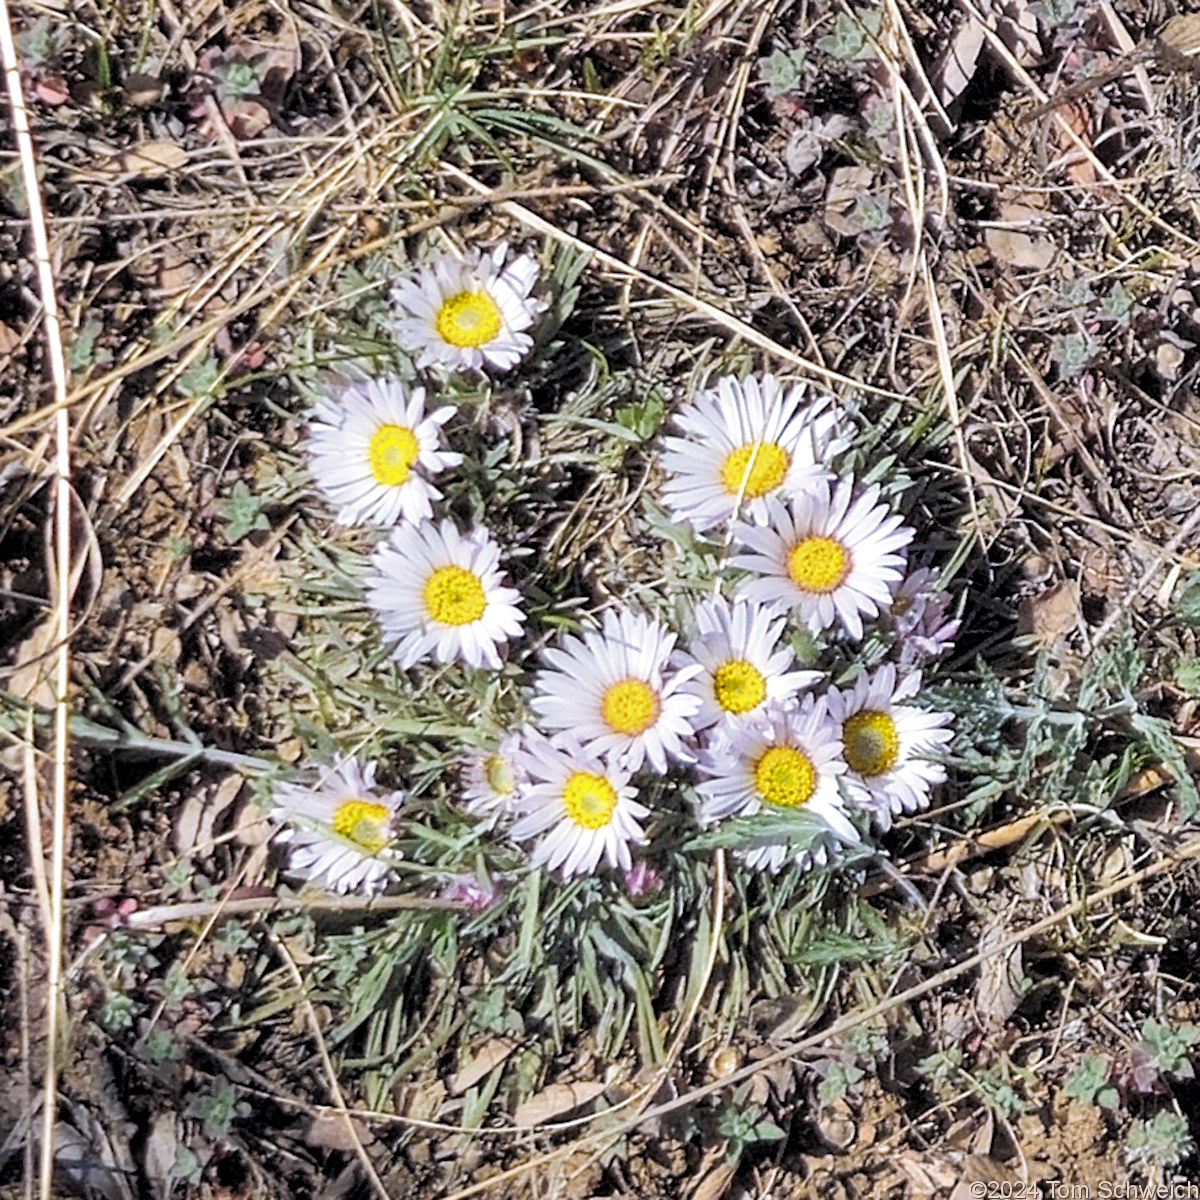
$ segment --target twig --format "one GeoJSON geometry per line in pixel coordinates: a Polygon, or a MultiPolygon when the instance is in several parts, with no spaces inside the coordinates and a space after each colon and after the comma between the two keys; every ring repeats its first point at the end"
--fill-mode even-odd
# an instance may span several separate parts
{"type": "Polygon", "coordinates": [[[277,912],[297,910],[309,911],[366,913],[405,910],[453,910],[462,908],[461,903],[429,897],[403,895],[368,896],[364,895],[334,896],[329,894],[284,896],[270,894],[265,896],[232,898],[223,902],[218,899],[156,906],[132,912],[123,924],[130,929],[151,929],[172,922],[207,918],[219,909],[222,914],[253,914],[263,916],[277,912]]]}
{"type": "Polygon", "coordinates": [[[1139,580],[1121,603],[1113,608],[1092,638],[1093,644],[1099,646],[1121,618],[1127,615],[1131,604],[1146,588],[1163,566],[1178,555],[1180,547],[1189,542],[1200,523],[1200,509],[1195,509],[1169,541],[1158,549],[1153,559],[1147,564],[1139,580]]]}

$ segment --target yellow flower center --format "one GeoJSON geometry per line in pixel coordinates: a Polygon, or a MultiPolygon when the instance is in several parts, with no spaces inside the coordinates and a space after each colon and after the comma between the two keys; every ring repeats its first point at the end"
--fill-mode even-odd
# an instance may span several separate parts
{"type": "Polygon", "coordinates": [[[787,571],[792,580],[801,590],[817,593],[826,593],[834,591],[842,584],[849,573],[851,562],[848,550],[836,539],[823,536],[810,536],[799,541],[790,552],[787,559],[787,571]]]}
{"type": "Polygon", "coordinates": [[[385,848],[391,840],[389,828],[389,809],[384,805],[354,798],[342,802],[335,811],[332,824],[335,832],[340,836],[351,841],[369,853],[377,853],[385,848]]]}
{"type": "Polygon", "coordinates": [[[483,767],[485,777],[490,787],[497,793],[503,795],[509,795],[514,792],[516,787],[514,775],[510,764],[501,754],[497,753],[489,756],[484,762],[483,767]]]}
{"type": "Polygon", "coordinates": [[[763,675],[753,664],[745,660],[733,660],[722,663],[714,672],[713,681],[714,696],[722,708],[731,713],[743,714],[757,707],[766,697],[766,683],[763,675]]]}
{"type": "Polygon", "coordinates": [[[661,709],[661,703],[657,692],[642,680],[629,678],[611,685],[604,693],[601,706],[602,716],[611,729],[617,732],[633,736],[643,732],[657,720],[661,709]]]}
{"type": "Polygon", "coordinates": [[[851,768],[864,777],[879,775],[892,769],[897,761],[900,743],[895,723],[890,715],[881,711],[864,710],[849,717],[842,725],[845,759],[851,768]]]}
{"type": "Polygon", "coordinates": [[[586,829],[597,830],[609,824],[618,800],[616,789],[602,776],[578,770],[567,779],[563,795],[564,808],[567,816],[578,825],[586,829]]]}
{"type": "Polygon", "coordinates": [[[501,331],[502,319],[497,305],[485,291],[461,292],[444,300],[436,318],[437,331],[444,341],[456,347],[478,347],[495,339],[501,331]]]}
{"type": "Polygon", "coordinates": [[[389,424],[382,426],[372,435],[368,448],[368,456],[371,472],[375,480],[383,486],[397,486],[403,484],[407,478],[411,467],[419,455],[419,443],[413,431],[403,426],[389,424]]]}
{"type": "Polygon", "coordinates": [[[473,572],[458,566],[449,566],[436,569],[425,584],[424,599],[427,611],[434,621],[444,624],[456,626],[466,625],[480,618],[485,611],[487,600],[481,581],[473,572]]]}
{"type": "Polygon", "coordinates": [[[757,498],[777,488],[782,483],[791,464],[790,454],[775,442],[756,441],[742,445],[727,455],[721,470],[722,481],[727,491],[734,496],[742,494],[750,498],[757,498]]]}
{"type": "Polygon", "coordinates": [[[817,774],[809,758],[799,749],[789,746],[771,746],[759,759],[755,767],[754,778],[755,787],[764,800],[777,806],[792,807],[802,805],[811,797],[816,786],[817,774]]]}

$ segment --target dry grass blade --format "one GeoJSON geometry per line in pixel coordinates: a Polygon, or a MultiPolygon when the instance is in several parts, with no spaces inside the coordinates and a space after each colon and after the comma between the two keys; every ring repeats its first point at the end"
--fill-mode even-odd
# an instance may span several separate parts
{"type": "Polygon", "coordinates": [[[963,420],[958,401],[957,386],[945,330],[944,319],[931,269],[923,250],[919,256],[919,267],[923,281],[930,326],[936,349],[943,394],[954,438],[955,447],[966,484],[972,522],[972,534],[984,547],[984,537],[975,484],[965,438],[963,420]]]}
{"type": "Polygon", "coordinates": [[[705,1097],[742,1082],[777,1063],[791,1061],[913,1001],[937,991],[980,967],[991,956],[1005,953],[1042,935],[1108,898],[1114,897],[1200,856],[1200,837],[1192,837],[1170,853],[1144,868],[1125,875],[1110,884],[1057,909],[1044,918],[999,939],[984,952],[975,953],[915,985],[866,1008],[849,1013],[817,1033],[794,1042],[721,1079],[684,1092],[677,1097],[620,1122],[617,1126],[596,1132],[523,1162],[490,1178],[450,1194],[445,1200],[467,1200],[524,1176],[548,1164],[620,1139],[640,1124],[691,1106],[705,1097]]]}
{"type": "MultiPolygon", "coordinates": [[[[1062,114],[1055,112],[1054,119],[1068,139],[1106,185],[1116,190],[1123,202],[1154,226],[1193,253],[1200,249],[1200,242],[1166,221],[1156,212],[1134,196],[1129,194],[1129,189],[1110,171],[1062,114]]],[[[1045,102],[1048,98],[1002,40],[985,20],[971,0],[958,0],[959,4],[970,17],[979,22],[991,48],[1005,63],[1015,78],[1031,91],[1039,102],[1045,102]]]]}
{"type": "Polygon", "coordinates": [[[332,1061],[316,1012],[307,994],[303,979],[295,962],[283,941],[272,930],[270,938],[277,954],[283,963],[297,990],[300,1006],[317,1048],[331,1097],[343,1123],[346,1135],[363,1169],[372,1190],[380,1200],[390,1200],[390,1196],[363,1144],[341,1090],[336,1069],[332,1061]]]}
{"type": "MultiPolygon", "coordinates": [[[[70,21],[14,10],[16,44],[54,246],[31,254],[16,152],[0,176],[0,373],[0,672],[0,817],[29,848],[0,871],[0,1054],[25,1059],[1,1103],[0,1179],[22,1166],[28,1198],[72,1186],[85,1143],[106,1147],[130,1192],[415,1195],[860,1191],[876,1200],[897,1190],[897,1161],[955,1154],[966,1122],[1014,1141],[1010,1166],[1034,1172],[1064,1135],[1060,1099],[1083,1057],[1118,1061],[1143,1009],[1200,1026],[1200,1001],[1184,988],[1200,875],[1189,758],[1200,742],[1200,573],[1195,567],[1200,287],[1193,263],[1197,120],[1169,76],[1147,121],[1129,82],[1095,102],[1118,120],[1091,135],[1084,106],[1022,134],[1016,114],[1122,33],[1110,3],[930,8],[888,0],[713,0],[684,4],[376,0],[346,16],[305,0],[82,7],[70,21]],[[630,610],[662,627],[645,646],[645,761],[609,759],[623,783],[580,770],[596,712],[613,731],[617,691],[550,686],[570,639],[630,610]],[[413,580],[407,541],[445,523],[494,546],[515,613],[511,635],[453,645],[438,613],[491,624],[484,578],[482,618],[413,580]],[[439,448],[404,464],[412,421],[351,435],[356,395],[417,390],[439,448]],[[885,748],[898,742],[888,780],[855,769],[860,724],[885,748]],[[72,381],[45,368],[57,287],[72,381]],[[384,499],[428,488],[390,529],[384,499]],[[1129,1003],[1105,1018],[1089,972],[1129,1003]],[[921,1087],[889,1088],[894,1062],[913,1062],[921,1087]],[[48,963],[56,1002],[49,1042],[41,999],[48,963]],[[536,784],[542,750],[572,773],[536,784]],[[899,713],[931,741],[910,753],[899,713]],[[970,992],[986,958],[1006,968],[970,992]],[[67,825],[65,732],[74,753],[67,825]]],[[[1129,1135],[1173,1105],[1172,1080],[1102,1116],[1096,1147],[1118,1163],[1129,1135]]]]}
{"type": "Polygon", "coordinates": [[[0,46],[29,212],[56,412],[55,431],[55,463],[56,485],[54,494],[56,579],[54,609],[57,650],[54,676],[55,708],[49,911],[46,929],[48,1006],[41,1143],[38,1184],[41,1200],[49,1200],[53,1189],[54,1135],[57,1112],[57,1054],[59,1017],[64,1001],[62,986],[64,893],[67,814],[71,607],[71,488],[70,427],[67,407],[68,377],[48,235],[27,111],[25,106],[18,59],[7,2],[0,0],[0,46]]]}
{"type": "Polygon", "coordinates": [[[803,372],[826,383],[888,399],[906,400],[902,394],[848,377],[803,357],[713,303],[643,271],[569,233],[512,200],[498,200],[494,190],[452,164],[441,164],[444,171],[479,194],[497,200],[497,207],[528,227],[576,250],[581,251],[619,276],[631,279],[665,295],[778,360],[794,366],[803,372]]]}
{"type": "Polygon", "coordinates": [[[154,929],[171,922],[215,918],[214,915],[252,914],[260,918],[274,912],[313,911],[363,914],[407,909],[452,911],[460,906],[452,902],[429,897],[398,895],[375,896],[361,895],[343,896],[321,893],[290,896],[268,895],[151,906],[132,913],[125,921],[130,929],[154,929]]]}

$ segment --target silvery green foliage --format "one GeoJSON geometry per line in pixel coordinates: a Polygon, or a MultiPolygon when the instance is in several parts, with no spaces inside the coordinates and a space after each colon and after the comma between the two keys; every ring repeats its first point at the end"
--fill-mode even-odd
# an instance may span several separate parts
{"type": "Polygon", "coordinates": [[[1192,1079],[1196,1075],[1190,1059],[1192,1048],[1200,1039],[1200,1029],[1189,1023],[1174,1028],[1150,1017],[1142,1025],[1139,1042],[1135,1048],[1135,1054],[1153,1072],[1154,1078],[1149,1081],[1151,1087],[1159,1075],[1170,1075],[1177,1079],[1192,1079]]]}
{"type": "Polygon", "coordinates": [[[839,13],[836,19],[833,32],[818,39],[817,44],[818,48],[840,61],[851,63],[865,62],[874,58],[876,54],[872,39],[879,33],[882,25],[882,10],[874,8],[839,13]]]}
{"type": "Polygon", "coordinates": [[[1111,1110],[1119,1105],[1119,1095],[1115,1087],[1107,1084],[1110,1066],[1106,1057],[1090,1054],[1085,1056],[1067,1079],[1063,1088],[1063,1095],[1069,1098],[1077,1099],[1086,1104],[1095,1104],[1111,1110]]]}
{"type": "Polygon", "coordinates": [[[1125,1148],[1126,1161],[1131,1166],[1139,1166],[1148,1168],[1172,1166],[1180,1162],[1192,1152],[1194,1144],[1189,1133],[1187,1121],[1176,1112],[1165,1110],[1155,1115],[1151,1120],[1136,1120],[1131,1125],[1125,1148]]]}
{"type": "Polygon", "coordinates": [[[1073,379],[1086,369],[1100,349],[1099,344],[1088,333],[1074,332],[1054,339],[1051,355],[1052,359],[1058,366],[1060,378],[1065,381],[1073,379]]]}
{"type": "Polygon", "coordinates": [[[1032,11],[1047,28],[1056,29],[1074,22],[1078,19],[1083,6],[1076,0],[1036,0],[1031,6],[1032,11]]]}
{"type": "Polygon", "coordinates": [[[803,47],[791,50],[777,49],[771,55],[758,59],[758,67],[760,78],[765,86],[768,98],[774,99],[797,89],[801,81],[806,61],[806,55],[803,47]]]}

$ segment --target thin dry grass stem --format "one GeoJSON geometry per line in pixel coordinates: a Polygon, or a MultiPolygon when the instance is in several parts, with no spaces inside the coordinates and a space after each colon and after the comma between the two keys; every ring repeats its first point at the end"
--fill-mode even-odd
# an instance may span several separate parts
{"type": "MultiPolygon", "coordinates": [[[[1130,55],[1136,48],[1136,44],[1118,15],[1108,0],[1101,0],[1099,11],[1103,17],[1122,55],[1130,55]]],[[[1144,100],[1147,113],[1154,113],[1154,95],[1147,70],[1143,62],[1132,64],[1132,73],[1144,100]]]]}
{"type": "MultiPolygon", "coordinates": [[[[239,886],[253,857],[247,853],[226,887],[223,896],[217,898],[200,931],[183,958],[179,963],[179,972],[184,978],[201,949],[206,943],[218,919],[225,914],[230,899],[239,886]]],[[[169,992],[161,997],[150,1016],[143,1037],[147,1036],[154,1029],[170,1001],[169,992]]]]}
{"type": "Polygon", "coordinates": [[[218,141],[232,167],[233,174],[242,187],[249,190],[250,184],[243,165],[237,140],[229,128],[216,97],[208,93],[203,99],[205,116],[216,135],[218,141]]]}
{"type": "MultiPolygon", "coordinates": [[[[49,1200],[53,1189],[54,1135],[57,1110],[57,1050],[60,1009],[64,1001],[62,983],[64,890],[66,857],[71,613],[71,495],[70,424],[66,405],[68,377],[43,203],[7,0],[0,0],[0,44],[29,215],[55,404],[56,484],[54,492],[56,583],[54,594],[54,621],[57,652],[54,676],[55,705],[49,906],[45,931],[47,946],[47,1022],[43,1087],[43,1113],[38,1188],[42,1200],[49,1200]]],[[[35,801],[35,815],[40,825],[40,813],[35,801]]]]}
{"type": "Polygon", "coordinates": [[[778,1063],[790,1061],[918,999],[942,989],[989,960],[1048,932],[1101,902],[1166,873],[1184,863],[1200,857],[1200,836],[1195,836],[1156,861],[1049,913],[1046,917],[1012,933],[994,945],[973,954],[905,990],[840,1018],[825,1028],[776,1050],[723,1078],[699,1086],[605,1130],[599,1130],[530,1159],[492,1177],[450,1194],[444,1200],[465,1200],[511,1182],[539,1168],[598,1145],[613,1144],[645,1122],[691,1106],[710,1094],[736,1086],[778,1063]]]}
{"type": "Polygon", "coordinates": [[[364,1147],[347,1106],[338,1081],[337,1072],[330,1056],[316,1012],[307,994],[302,976],[285,944],[274,931],[268,928],[268,937],[296,987],[300,1005],[311,1034],[315,1041],[328,1088],[335,1107],[342,1118],[346,1132],[373,1191],[380,1200],[391,1200],[389,1193],[364,1147]]]}
{"type": "MultiPolygon", "coordinates": [[[[622,278],[630,278],[669,297],[750,344],[824,382],[892,400],[908,401],[909,396],[848,377],[818,364],[787,348],[745,322],[704,299],[630,266],[614,256],[569,233],[516,202],[497,201],[497,206],[524,225],[563,244],[587,254],[622,278]]],[[[451,164],[443,164],[445,170],[481,195],[493,196],[492,189],[451,164]]]]}
{"type": "MultiPolygon", "coordinates": [[[[706,158],[704,179],[698,204],[698,224],[708,226],[708,206],[714,180],[719,168],[732,173],[738,129],[746,90],[756,51],[774,14],[776,3],[771,3],[761,12],[739,58],[715,135],[711,140],[715,148],[706,158]]],[[[750,5],[743,2],[734,13],[728,24],[731,29],[750,5]]]]}
{"type": "MultiPolygon", "coordinates": [[[[1065,436],[1077,424],[1063,411],[1060,401],[1027,357],[1016,345],[1011,345],[1010,353],[1037,394],[1040,401],[1052,415],[1060,433],[1065,436]]],[[[1112,485],[1110,477],[1089,449],[1082,438],[1072,436],[1072,450],[1093,480],[1104,489],[1104,498],[1113,507],[1126,526],[1132,528],[1137,524],[1116,488],[1112,485]]]]}
{"type": "Polygon", "coordinates": [[[423,41],[430,44],[436,36],[436,31],[423,24],[414,14],[409,5],[402,0],[388,0],[388,5],[396,16],[411,44],[418,45],[423,41]]]}
{"type": "MultiPolygon", "coordinates": [[[[1121,200],[1156,228],[1182,243],[1190,252],[1200,251],[1200,242],[1164,220],[1150,208],[1130,193],[1124,181],[1117,178],[1097,157],[1092,149],[1076,131],[1062,113],[1054,112],[1053,118],[1074,147],[1081,153],[1103,183],[1117,192],[1121,200]]],[[[978,23],[989,45],[1002,60],[1016,79],[1033,94],[1036,101],[1045,102],[1047,97],[970,0],[956,0],[961,8],[978,23]]],[[[1172,255],[1178,265],[1184,265],[1186,260],[1181,256],[1172,255]]],[[[1167,256],[1172,253],[1164,249],[1162,253],[1167,256]]]]}
{"type": "Polygon", "coordinates": [[[934,847],[924,854],[897,863],[897,868],[908,875],[938,873],[963,861],[1008,846],[1023,840],[1040,827],[1044,828],[1059,827],[1073,820],[1075,815],[1066,808],[1054,812],[1038,811],[984,831],[963,836],[949,845],[934,847]]]}
{"type": "Polygon", "coordinates": [[[1093,636],[1093,644],[1099,646],[1121,620],[1129,617],[1133,601],[1141,597],[1158,573],[1171,559],[1179,557],[1180,548],[1185,545],[1194,546],[1193,535],[1200,526],[1200,507],[1192,512],[1166,544],[1160,548],[1143,570],[1138,580],[1118,605],[1114,605],[1093,636]]]}
{"type": "MultiPolygon", "coordinates": [[[[198,604],[177,628],[180,637],[199,620],[216,606],[225,595],[270,557],[282,542],[300,515],[296,513],[289,517],[260,545],[252,549],[243,559],[236,570],[221,580],[217,587],[198,604]]],[[[121,692],[149,666],[163,651],[157,648],[126,669],[111,694],[115,696],[121,692]]]]}
{"type": "MultiPolygon", "coordinates": [[[[209,391],[199,396],[188,405],[183,415],[177,419],[126,481],[117,496],[117,504],[122,507],[130,501],[155,468],[162,457],[197,415],[213,401],[213,392],[209,391]]],[[[320,250],[296,275],[284,292],[256,324],[258,330],[270,328],[274,321],[311,277],[327,265],[326,261],[350,231],[344,226],[331,233],[320,250]]],[[[236,355],[224,365],[214,383],[215,388],[226,378],[238,361],[236,355]]]]}
{"type": "MultiPolygon", "coordinates": [[[[973,479],[976,483],[1000,490],[1077,522],[1102,530],[1112,538],[1132,543],[1140,547],[1156,551],[1162,549],[1137,532],[1114,525],[1102,519],[1030,491],[1025,487],[1012,484],[996,478],[973,460],[969,471],[942,463],[926,460],[923,465],[932,470],[948,471],[973,479]]],[[[1176,550],[1169,555],[1177,563],[1185,567],[1195,566],[1194,556],[1176,550]]]]}
{"type": "MultiPolygon", "coordinates": [[[[13,922],[12,934],[16,948],[18,1000],[20,1015],[19,1041],[21,1085],[25,1111],[31,1115],[35,1110],[35,1100],[32,1075],[32,1049],[30,1004],[32,964],[28,939],[23,928],[17,928],[13,922]]],[[[35,1176],[34,1160],[35,1152],[34,1138],[26,1137],[23,1149],[24,1167],[24,1200],[32,1200],[35,1176]]]]}
{"type": "MultiPolygon", "coordinates": [[[[937,210],[940,221],[945,222],[948,216],[950,201],[949,175],[941,152],[939,140],[930,126],[922,102],[905,78],[905,68],[885,55],[883,61],[892,79],[894,88],[903,99],[903,104],[897,104],[897,112],[902,114],[906,130],[914,139],[920,152],[919,157],[934,174],[938,182],[939,201],[937,210]],[[906,124],[911,118],[912,126],[906,124]]],[[[901,44],[905,66],[919,81],[924,98],[933,106],[938,116],[949,127],[949,119],[939,102],[914,45],[896,0],[887,0],[886,9],[891,15],[889,27],[895,31],[901,44]]]]}
{"type": "MultiPolygon", "coordinates": [[[[629,253],[629,260],[631,267],[636,268],[640,262],[645,251],[650,233],[650,221],[644,218],[640,223],[629,253]]],[[[618,306],[618,311],[623,319],[627,319],[632,305],[632,293],[634,281],[631,275],[626,280],[620,291],[618,306]]]]}
{"type": "MultiPolygon", "coordinates": [[[[908,212],[912,239],[912,249],[909,255],[909,268],[905,291],[896,307],[901,321],[907,309],[926,258],[923,246],[925,234],[925,192],[923,176],[917,171],[915,182],[909,143],[913,138],[910,122],[910,113],[905,103],[898,72],[892,75],[893,91],[893,106],[898,115],[897,125],[900,135],[897,140],[901,167],[900,174],[906,208],[908,212]]],[[[894,383],[896,379],[896,363],[900,348],[900,337],[893,338],[888,351],[889,377],[894,383]]]]}
{"type": "Polygon", "coordinates": [[[252,914],[262,917],[278,912],[306,911],[351,912],[359,914],[405,910],[450,911],[460,909],[462,904],[433,897],[401,895],[372,896],[364,894],[342,896],[326,893],[300,894],[292,896],[271,895],[159,905],[137,910],[127,917],[124,923],[129,929],[153,929],[172,922],[207,918],[218,909],[221,914],[252,914]]]}
{"type": "MultiPolygon", "coordinates": [[[[589,36],[594,38],[609,31],[614,21],[624,16],[642,13],[647,9],[644,0],[613,0],[613,2],[597,8],[589,14],[588,18],[596,27],[589,36]]],[[[538,30],[547,30],[565,24],[575,24],[579,18],[577,14],[573,13],[559,16],[538,26],[538,30]]],[[[724,0],[717,0],[722,4],[724,0]]]]}
{"type": "Polygon", "coordinates": [[[31,711],[26,714],[25,736],[22,740],[23,786],[24,807],[31,873],[39,908],[40,921],[43,931],[49,930],[53,918],[54,910],[46,867],[38,782],[38,766],[34,739],[33,716],[31,711]]]}
{"type": "Polygon", "coordinates": [[[986,554],[983,526],[972,470],[972,461],[967,448],[962,416],[958,401],[957,388],[950,351],[945,332],[944,319],[933,276],[923,249],[919,254],[919,264],[925,290],[926,303],[932,334],[936,349],[943,394],[958,456],[964,476],[974,535],[978,540],[981,550],[986,554]]]}
{"type": "MultiPolygon", "coordinates": [[[[810,353],[818,364],[824,367],[824,359],[815,335],[808,321],[787,290],[783,288],[769,264],[738,195],[735,160],[738,121],[730,114],[728,133],[720,139],[725,146],[719,182],[722,192],[742,236],[743,242],[761,277],[772,293],[788,310],[805,337],[810,353]]],[[[772,4],[760,18],[745,49],[738,68],[736,113],[739,119],[753,61],[753,56],[759,47],[768,25],[776,16],[778,4],[772,4]]]]}
{"type": "MultiPolygon", "coordinates": [[[[196,360],[223,326],[270,297],[285,284],[273,278],[279,266],[275,255],[241,299],[228,306],[218,300],[222,292],[261,249],[290,230],[302,230],[348,186],[355,160],[338,151],[351,143],[343,138],[331,152],[325,174],[292,180],[279,196],[279,204],[285,206],[295,197],[296,207],[280,218],[278,205],[271,209],[277,218],[265,227],[256,222],[241,245],[233,247],[196,280],[187,292],[162,311],[157,327],[174,322],[182,327],[181,331],[160,346],[142,342],[134,345],[120,366],[78,389],[67,398],[72,402],[107,391],[131,374],[158,362],[186,352],[157,385],[158,393],[166,389],[196,360]],[[189,331],[185,328],[212,303],[221,303],[221,312],[189,331]]],[[[397,164],[388,172],[384,182],[401,169],[397,164]]],[[[19,421],[8,428],[9,433],[20,427],[19,421]]],[[[357,210],[346,215],[347,226],[357,210]]]]}
{"type": "Polygon", "coordinates": [[[727,877],[725,851],[719,848],[714,853],[713,904],[711,937],[700,977],[689,1004],[679,1021],[663,1062],[650,1083],[643,1089],[638,1108],[639,1113],[666,1081],[671,1070],[680,1057],[699,1012],[714,969],[724,926],[725,893],[727,877]]]}
{"type": "MultiPolygon", "coordinates": [[[[271,280],[277,264],[268,263],[249,295],[191,333],[191,337],[173,339],[171,351],[187,348],[187,352],[158,383],[158,392],[164,390],[204,353],[212,339],[231,319],[263,302],[279,284],[271,280]]],[[[122,507],[135,495],[169,448],[201,411],[211,403],[214,389],[226,379],[240,360],[235,354],[222,367],[210,390],[191,401],[159,442],[126,481],[116,500],[122,507]]],[[[320,248],[286,285],[264,314],[256,321],[255,332],[267,331],[312,276],[332,265],[336,248],[352,231],[348,220],[331,232],[320,248]]],[[[309,223],[344,186],[358,156],[336,165],[327,176],[315,181],[306,180],[299,184],[312,199],[301,227],[309,223]]],[[[276,221],[266,230],[253,235],[249,246],[223,259],[220,278],[228,278],[248,262],[254,250],[287,231],[288,221],[276,221]]],[[[147,360],[165,358],[163,346],[155,352],[140,354],[98,382],[107,384],[147,365],[147,360]]],[[[398,155],[375,185],[381,189],[400,172],[407,155],[398,155]]],[[[220,284],[214,284],[208,295],[213,296],[220,284]]],[[[391,235],[385,242],[394,241],[397,235],[391,235]]],[[[355,256],[366,252],[360,246],[355,256]]]]}
{"type": "Polygon", "coordinates": [[[629,492],[629,497],[614,514],[607,518],[602,525],[594,527],[586,538],[576,543],[576,553],[579,558],[583,558],[587,550],[603,540],[604,536],[621,524],[638,505],[652,468],[648,466],[641,479],[629,492]]]}

